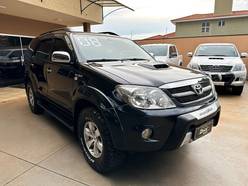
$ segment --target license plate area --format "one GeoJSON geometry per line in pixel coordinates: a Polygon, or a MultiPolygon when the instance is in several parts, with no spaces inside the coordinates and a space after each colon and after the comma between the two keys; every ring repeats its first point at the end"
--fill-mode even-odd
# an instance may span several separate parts
{"type": "Polygon", "coordinates": [[[211,120],[207,122],[200,126],[195,129],[194,133],[193,140],[196,140],[204,136],[205,136],[211,132],[213,127],[214,121],[215,120],[211,120]]]}

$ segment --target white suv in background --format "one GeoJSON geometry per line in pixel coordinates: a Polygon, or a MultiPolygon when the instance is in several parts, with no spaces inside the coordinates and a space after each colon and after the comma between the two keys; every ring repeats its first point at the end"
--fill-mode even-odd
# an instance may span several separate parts
{"type": "Polygon", "coordinates": [[[236,95],[241,95],[243,90],[244,85],[246,80],[247,74],[246,66],[241,58],[246,58],[248,54],[246,53],[239,53],[236,46],[234,44],[222,43],[213,43],[209,44],[202,44],[198,46],[194,54],[191,52],[188,53],[188,57],[193,57],[188,65],[188,68],[201,71],[209,75],[212,79],[215,85],[217,86],[232,87],[232,93],[236,95]]]}
{"type": "Polygon", "coordinates": [[[183,62],[183,60],[182,55],[179,55],[178,50],[176,46],[172,44],[145,44],[147,45],[142,45],[142,49],[143,48],[158,61],[166,63],[171,65],[182,66],[183,62]]]}

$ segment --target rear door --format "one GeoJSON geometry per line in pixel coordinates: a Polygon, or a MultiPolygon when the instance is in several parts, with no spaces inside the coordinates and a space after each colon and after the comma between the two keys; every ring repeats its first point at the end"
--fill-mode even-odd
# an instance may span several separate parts
{"type": "Polygon", "coordinates": [[[52,53],[55,51],[62,51],[67,52],[70,54],[71,58],[71,62],[70,64],[60,63],[50,61],[50,62],[47,67],[48,92],[49,97],[59,105],[66,109],[70,111],[72,110],[72,100],[73,92],[72,92],[75,82],[74,78],[75,72],[75,68],[73,64],[75,63],[74,53],[73,53],[72,49],[70,49],[66,40],[64,38],[68,36],[58,35],[54,38],[54,45],[52,49],[52,53]]]}
{"type": "Polygon", "coordinates": [[[50,61],[51,50],[53,45],[53,39],[45,39],[40,42],[35,50],[35,51],[32,57],[31,69],[33,73],[32,73],[36,82],[35,83],[37,86],[37,91],[43,95],[47,95],[48,84],[47,79],[46,73],[47,67],[50,61]]]}

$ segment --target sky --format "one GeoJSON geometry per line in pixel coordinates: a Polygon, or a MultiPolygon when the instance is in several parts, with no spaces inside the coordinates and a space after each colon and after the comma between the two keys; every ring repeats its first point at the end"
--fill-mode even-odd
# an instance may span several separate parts
{"type": "MultiPolygon", "coordinates": [[[[123,9],[115,12],[104,19],[104,23],[102,25],[98,25],[92,26],[92,31],[94,32],[109,31],[114,32],[122,36],[134,39],[139,39],[152,36],[154,35],[170,33],[175,31],[175,26],[169,21],[173,19],[198,13],[212,13],[214,10],[214,0],[120,0],[118,1],[136,10],[133,12],[127,9],[123,9]]],[[[248,0],[234,0],[233,10],[248,10],[248,0]]],[[[111,9],[105,8],[104,15],[113,10],[111,9]]]]}

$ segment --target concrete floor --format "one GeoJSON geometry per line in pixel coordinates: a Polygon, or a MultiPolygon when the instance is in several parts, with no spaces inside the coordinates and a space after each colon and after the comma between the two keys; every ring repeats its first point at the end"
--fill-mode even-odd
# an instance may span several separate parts
{"type": "Polygon", "coordinates": [[[121,169],[114,172],[106,176],[99,175],[90,168],[85,161],[75,139],[72,134],[54,119],[47,115],[36,116],[31,113],[27,105],[23,90],[10,88],[0,89],[0,185],[21,186],[46,186],[61,185],[65,186],[96,185],[102,186],[109,185],[123,185],[134,186],[145,185],[158,186],[162,185],[179,186],[248,186],[248,181],[248,84],[242,97],[224,95],[220,96],[222,107],[222,112],[220,124],[211,134],[193,143],[175,151],[132,155],[121,169]]]}

